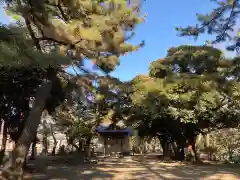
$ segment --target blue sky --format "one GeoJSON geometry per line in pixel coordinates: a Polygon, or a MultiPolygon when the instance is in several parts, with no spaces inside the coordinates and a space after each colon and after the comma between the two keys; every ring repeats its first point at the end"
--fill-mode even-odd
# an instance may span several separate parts
{"type": "MultiPolygon", "coordinates": [[[[212,10],[214,4],[209,0],[169,0],[165,1],[161,0],[147,0],[143,5],[142,12],[147,14],[146,22],[138,26],[136,30],[136,35],[132,41],[134,43],[140,43],[143,39],[147,45],[138,51],[130,54],[121,58],[121,64],[111,75],[119,78],[124,81],[129,80],[139,74],[147,74],[148,72],[149,64],[153,61],[165,56],[168,49],[171,47],[185,44],[198,45],[205,43],[205,41],[211,39],[211,37],[207,35],[203,35],[196,41],[190,38],[186,37],[178,37],[174,27],[179,26],[193,25],[196,24],[196,13],[206,13],[212,10]]],[[[0,14],[0,21],[3,23],[8,23],[9,19],[1,9],[0,14]]],[[[218,48],[224,48],[224,45],[219,45],[218,48]]],[[[87,62],[87,66],[91,66],[91,62],[87,62]]]]}
{"type": "MultiPolygon", "coordinates": [[[[138,43],[142,40],[145,40],[146,44],[144,48],[141,49],[137,52],[130,54],[126,57],[121,57],[121,64],[112,74],[113,76],[118,77],[122,80],[129,80],[139,74],[147,74],[148,72],[149,64],[153,61],[165,56],[167,52],[167,50],[171,47],[185,44],[198,45],[205,43],[205,41],[212,38],[208,35],[203,35],[199,37],[197,41],[195,41],[191,38],[187,37],[178,37],[174,27],[178,26],[182,26],[193,25],[197,23],[196,18],[196,13],[208,13],[213,9],[215,4],[208,0],[147,0],[143,6],[142,12],[147,14],[146,22],[138,27],[136,31],[136,36],[133,40],[134,43],[138,43]]],[[[225,45],[221,44],[216,47],[224,49],[225,45]]],[[[229,52],[227,55],[231,55],[229,52]]]]}

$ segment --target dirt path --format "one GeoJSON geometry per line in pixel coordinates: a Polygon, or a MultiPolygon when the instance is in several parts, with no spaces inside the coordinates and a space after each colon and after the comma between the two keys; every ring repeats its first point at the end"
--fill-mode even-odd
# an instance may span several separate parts
{"type": "Polygon", "coordinates": [[[43,163],[43,161],[38,165],[37,170],[34,174],[32,179],[37,180],[176,180],[180,179],[185,180],[235,180],[240,179],[240,168],[226,166],[216,165],[197,165],[199,166],[191,165],[182,165],[178,163],[162,163],[152,160],[134,161],[129,158],[125,158],[123,159],[109,159],[99,163],[95,165],[86,164],[76,165],[62,165],[60,163],[53,165],[49,164],[49,165],[43,163]]]}

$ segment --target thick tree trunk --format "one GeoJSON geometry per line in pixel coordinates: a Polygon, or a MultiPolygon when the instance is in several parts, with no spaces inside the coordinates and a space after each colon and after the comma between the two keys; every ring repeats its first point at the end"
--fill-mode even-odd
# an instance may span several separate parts
{"type": "Polygon", "coordinates": [[[170,152],[170,143],[166,142],[168,143],[165,143],[164,152],[163,150],[165,159],[170,159],[171,158],[170,155],[171,157],[170,152]]]}
{"type": "Polygon", "coordinates": [[[23,165],[22,166],[23,170],[28,169],[27,164],[27,157],[29,150],[28,150],[24,159],[23,165]]]}
{"type": "Polygon", "coordinates": [[[4,180],[21,180],[22,178],[23,172],[22,167],[27,153],[32,142],[35,137],[37,130],[37,128],[41,120],[41,115],[45,107],[45,105],[46,101],[50,95],[52,86],[52,82],[51,81],[47,81],[37,90],[36,97],[33,108],[31,110],[27,119],[25,123],[25,126],[22,133],[11,154],[9,161],[5,163],[1,174],[1,179],[4,180]]]}
{"type": "Polygon", "coordinates": [[[2,164],[4,157],[6,148],[7,140],[7,126],[5,122],[4,122],[3,126],[2,141],[0,153],[0,164],[2,164]]]}
{"type": "Polygon", "coordinates": [[[176,140],[176,145],[177,145],[175,149],[174,147],[175,157],[176,155],[176,160],[183,161],[185,157],[184,148],[184,142],[183,144],[184,140],[178,140],[177,142],[176,140]]]}
{"type": "Polygon", "coordinates": [[[166,141],[168,140],[163,137],[161,137],[159,138],[160,142],[161,146],[162,146],[163,154],[164,159],[169,159],[170,157],[170,151],[169,146],[170,144],[166,141]]]}
{"type": "Polygon", "coordinates": [[[175,160],[182,161],[184,160],[184,146],[181,146],[176,143],[177,142],[172,142],[171,145],[172,145],[175,157],[175,160]]]}

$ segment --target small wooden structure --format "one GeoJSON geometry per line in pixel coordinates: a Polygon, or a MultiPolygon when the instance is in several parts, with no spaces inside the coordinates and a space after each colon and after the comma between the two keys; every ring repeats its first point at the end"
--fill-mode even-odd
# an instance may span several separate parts
{"type": "Polygon", "coordinates": [[[115,126],[115,128],[111,125],[105,126],[102,125],[98,126],[96,130],[98,134],[98,137],[96,142],[97,146],[96,150],[94,151],[102,154],[105,156],[119,155],[130,154],[130,145],[129,138],[132,134],[132,129],[130,128],[120,128],[115,126]]]}

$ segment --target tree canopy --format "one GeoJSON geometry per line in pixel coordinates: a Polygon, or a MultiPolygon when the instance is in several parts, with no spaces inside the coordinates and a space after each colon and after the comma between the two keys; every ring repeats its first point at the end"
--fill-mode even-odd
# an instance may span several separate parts
{"type": "MultiPolygon", "coordinates": [[[[0,25],[0,64],[0,92],[1,96],[0,115],[11,137],[16,142],[11,158],[4,166],[1,176],[6,179],[18,179],[22,174],[22,166],[31,143],[36,141],[36,134],[43,112],[48,112],[53,118],[60,131],[66,134],[69,143],[80,150],[83,143],[87,144],[89,149],[90,142],[96,134],[95,129],[101,122],[110,121],[114,125],[123,120],[126,125],[131,125],[139,131],[139,136],[145,138],[157,137],[160,141],[165,156],[171,144],[176,159],[184,160],[184,147],[191,145],[196,159],[196,137],[200,134],[206,134],[221,129],[228,129],[230,135],[239,124],[240,92],[240,58],[226,59],[220,50],[209,46],[181,46],[169,48],[166,57],[154,61],[150,64],[148,76],[140,74],[127,83],[107,75],[119,65],[121,56],[138,50],[144,45],[144,41],[134,45],[128,42],[134,37],[136,26],[144,21],[145,17],[140,17],[139,11],[140,1],[112,0],[77,0],[71,1],[61,0],[55,1],[5,0],[7,13],[17,21],[8,25],[0,25]],[[89,60],[104,72],[103,76],[93,72],[85,67],[84,60],[89,60]],[[75,75],[71,75],[66,71],[66,67],[71,68],[75,71],[75,75]]],[[[224,2],[215,1],[218,6],[210,15],[197,15],[201,26],[182,28],[177,29],[181,36],[190,35],[196,36],[205,32],[218,34],[215,42],[219,42],[229,37],[230,30],[234,28],[240,2],[232,0],[224,2]],[[230,16],[225,16],[230,10],[230,16]]]]}
{"type": "MultiPolygon", "coordinates": [[[[64,1],[43,1],[7,0],[3,2],[7,5],[6,12],[17,21],[9,25],[2,25],[0,29],[1,31],[1,41],[0,45],[1,57],[1,64],[5,67],[16,68],[27,68],[29,67],[42,69],[45,76],[39,77],[33,86],[28,89],[35,94],[33,95],[28,94],[30,98],[35,97],[32,106],[26,117],[23,130],[12,153],[12,159],[6,165],[3,171],[2,176],[7,179],[16,179],[17,177],[10,177],[11,171],[15,171],[18,177],[21,176],[21,168],[30,145],[36,134],[43,110],[47,109],[51,114],[62,100],[68,99],[68,95],[72,88],[80,87],[80,91],[88,92],[94,89],[91,83],[99,76],[90,72],[84,65],[84,60],[90,60],[106,73],[112,72],[119,63],[120,56],[137,50],[145,44],[141,42],[137,45],[133,45],[127,42],[135,35],[134,30],[137,25],[144,21],[144,17],[140,17],[137,8],[139,4],[133,3],[129,4],[127,0],[113,1],[105,0],[101,1],[97,0],[92,1],[88,0],[64,1]],[[78,75],[74,78],[70,77],[65,71],[66,67],[77,68],[77,72],[85,73],[83,75],[78,75]]],[[[24,84],[23,79],[20,79],[19,85],[24,84]]],[[[15,97],[14,102],[22,101],[15,97]]],[[[13,106],[8,101],[9,109],[13,106]]],[[[5,86],[11,87],[11,83],[5,86]]],[[[87,96],[83,92],[81,96],[87,96]]],[[[20,77],[19,73],[14,75],[20,77]]],[[[19,97],[23,97],[22,93],[19,97]]],[[[34,75],[28,74],[32,77],[34,75]]]]}
{"type": "Polygon", "coordinates": [[[221,52],[217,49],[211,47],[201,46],[180,46],[175,48],[170,48],[166,57],[152,62],[149,69],[149,75],[139,75],[132,80],[132,91],[131,98],[134,106],[132,111],[139,114],[134,117],[141,122],[139,127],[144,136],[150,135],[166,137],[172,142],[176,141],[180,147],[184,144],[194,142],[194,137],[201,133],[206,133],[218,129],[229,127],[236,127],[239,123],[239,100],[237,87],[239,86],[238,73],[238,59],[226,60],[221,56],[221,52]]]}

